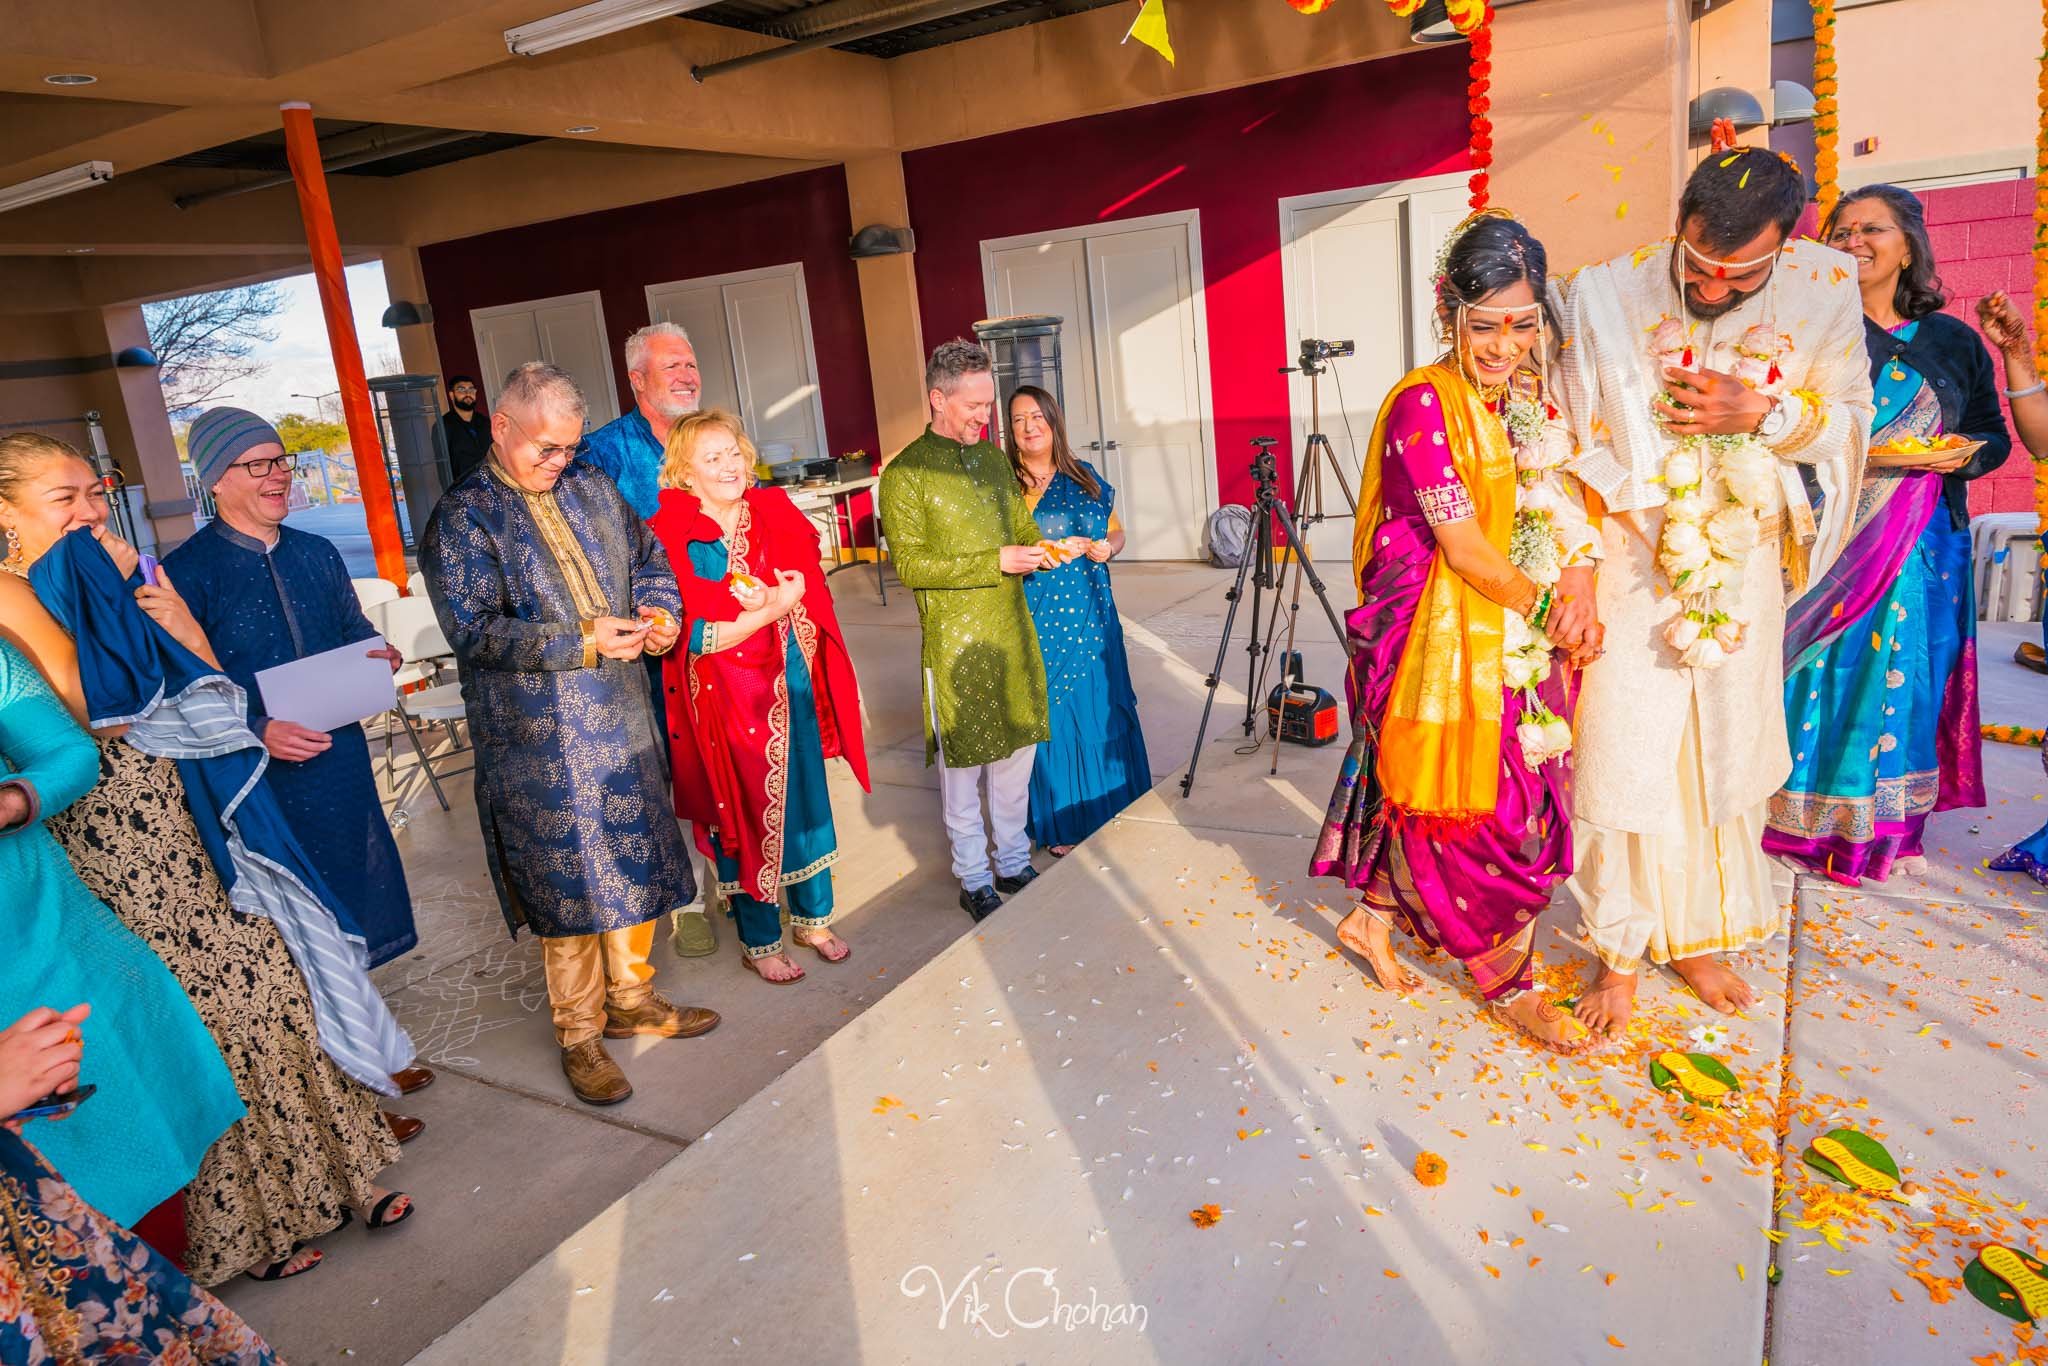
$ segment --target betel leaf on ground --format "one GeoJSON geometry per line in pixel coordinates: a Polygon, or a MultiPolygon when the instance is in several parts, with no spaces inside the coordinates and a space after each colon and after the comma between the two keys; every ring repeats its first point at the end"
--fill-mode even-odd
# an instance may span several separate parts
{"type": "MultiPolygon", "coordinates": [[[[1680,1054],[1699,1074],[1727,1087],[1729,1093],[1740,1092],[1741,1084],[1732,1072],[1718,1059],[1707,1053],[1692,1052],[1680,1054]]],[[[1649,1064],[1649,1079],[1658,1091],[1668,1091],[1676,1087],[1697,1102],[1711,1105],[1723,1097],[1713,1095],[1696,1096],[1682,1084],[1678,1077],[1658,1059],[1652,1058],[1649,1064]]]]}
{"type": "MultiPolygon", "coordinates": [[[[1965,1268],[1963,1275],[1964,1286],[1977,1300],[1997,1312],[2017,1322],[2031,1322],[2018,1294],[2003,1280],[1983,1265],[1981,1255],[1965,1268]]],[[[2037,1259],[2013,1248],[2023,1265],[2037,1275],[2048,1276],[2048,1269],[2037,1259]]]]}
{"type": "MultiPolygon", "coordinates": [[[[1903,1179],[1896,1162],[1881,1143],[1855,1129],[1840,1128],[1823,1135],[1842,1144],[1851,1155],[1868,1166],[1897,1180],[1903,1179]]],[[[1831,1179],[1852,1189],[1862,1189],[1831,1160],[1809,1145],[1801,1157],[1807,1164],[1831,1179]]]]}

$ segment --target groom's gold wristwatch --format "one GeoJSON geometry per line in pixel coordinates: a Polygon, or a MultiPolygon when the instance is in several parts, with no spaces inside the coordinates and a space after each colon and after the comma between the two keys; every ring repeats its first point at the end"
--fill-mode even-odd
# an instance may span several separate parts
{"type": "Polygon", "coordinates": [[[1795,415],[1784,396],[1773,396],[1770,400],[1770,406],[1762,416],[1753,432],[1754,436],[1768,445],[1775,445],[1791,426],[1795,415]]]}

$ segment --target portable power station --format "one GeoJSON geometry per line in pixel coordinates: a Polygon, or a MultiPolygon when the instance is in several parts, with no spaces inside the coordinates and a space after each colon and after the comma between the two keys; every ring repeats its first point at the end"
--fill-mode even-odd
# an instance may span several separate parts
{"type": "Polygon", "coordinates": [[[1268,736],[1311,747],[1319,747],[1337,740],[1340,732],[1340,712],[1337,700],[1326,690],[1303,682],[1303,659],[1299,650],[1285,653],[1286,681],[1272,689],[1267,700],[1268,736]]]}

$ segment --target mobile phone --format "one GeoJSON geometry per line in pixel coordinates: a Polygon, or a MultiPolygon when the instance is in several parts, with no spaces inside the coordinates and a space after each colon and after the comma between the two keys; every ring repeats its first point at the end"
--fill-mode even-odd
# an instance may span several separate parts
{"type": "Polygon", "coordinates": [[[69,1114],[87,1099],[96,1093],[96,1085],[89,1084],[64,1093],[53,1093],[8,1117],[9,1123],[41,1118],[53,1118],[69,1114]]]}
{"type": "Polygon", "coordinates": [[[157,571],[160,563],[156,556],[146,553],[141,553],[139,557],[139,571],[146,585],[155,586],[159,583],[157,571]]]}

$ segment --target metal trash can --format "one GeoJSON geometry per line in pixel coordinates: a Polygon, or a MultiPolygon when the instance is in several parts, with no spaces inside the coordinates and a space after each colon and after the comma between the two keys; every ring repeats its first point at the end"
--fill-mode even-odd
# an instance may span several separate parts
{"type": "Polygon", "coordinates": [[[440,380],[433,375],[400,374],[370,378],[367,385],[378,398],[380,424],[389,469],[395,463],[405,543],[409,549],[441,495],[453,481],[440,423],[440,380]]]}
{"type": "Polygon", "coordinates": [[[993,358],[997,400],[990,424],[990,439],[1001,445],[1007,423],[1009,399],[1020,385],[1035,385],[1049,390],[1064,410],[1065,404],[1061,365],[1061,318],[1048,315],[1021,315],[980,321],[973,325],[977,339],[993,358]]]}

